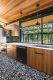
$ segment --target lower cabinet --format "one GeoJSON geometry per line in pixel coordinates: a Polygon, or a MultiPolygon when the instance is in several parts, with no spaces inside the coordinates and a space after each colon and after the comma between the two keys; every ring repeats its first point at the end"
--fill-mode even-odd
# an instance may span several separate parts
{"type": "Polygon", "coordinates": [[[27,56],[28,54],[27,61],[28,59],[27,63],[28,65],[34,68],[35,68],[40,71],[44,72],[53,76],[53,51],[51,50],[44,49],[36,48],[28,48],[27,51],[28,51],[27,56]]]}
{"type": "Polygon", "coordinates": [[[53,51],[51,50],[45,50],[44,59],[44,72],[45,72],[53,76],[53,51]]]}
{"type": "Polygon", "coordinates": [[[33,57],[34,49],[32,48],[27,48],[27,65],[33,67],[33,57]]]}
{"type": "Polygon", "coordinates": [[[33,58],[33,67],[37,68],[38,70],[43,71],[44,65],[44,55],[43,50],[37,49],[38,48],[34,49],[33,58]]]}
{"type": "Polygon", "coordinates": [[[7,55],[12,58],[16,59],[16,46],[14,45],[9,45],[11,44],[7,45],[7,55]]]}

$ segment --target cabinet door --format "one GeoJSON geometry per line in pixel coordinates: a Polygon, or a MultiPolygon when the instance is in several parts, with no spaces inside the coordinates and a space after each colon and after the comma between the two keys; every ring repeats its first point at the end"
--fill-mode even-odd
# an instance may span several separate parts
{"type": "Polygon", "coordinates": [[[27,64],[32,67],[33,67],[33,53],[34,49],[32,48],[27,48],[27,64]]]}
{"type": "Polygon", "coordinates": [[[48,74],[51,74],[53,77],[53,52],[51,51],[49,51],[48,56],[48,74]]]}
{"type": "Polygon", "coordinates": [[[53,76],[53,51],[51,51],[50,58],[50,60],[51,72],[50,74],[53,76]]]}
{"type": "Polygon", "coordinates": [[[7,45],[7,54],[9,57],[16,58],[16,46],[12,45],[7,45]]]}
{"type": "Polygon", "coordinates": [[[44,72],[49,73],[47,74],[53,75],[53,51],[49,50],[45,50],[45,53],[44,64],[45,62],[44,67],[44,72]]]}
{"type": "Polygon", "coordinates": [[[44,65],[44,56],[43,51],[44,50],[40,49],[36,48],[38,49],[34,49],[33,60],[33,66],[38,69],[38,70],[43,71],[44,65]]]}

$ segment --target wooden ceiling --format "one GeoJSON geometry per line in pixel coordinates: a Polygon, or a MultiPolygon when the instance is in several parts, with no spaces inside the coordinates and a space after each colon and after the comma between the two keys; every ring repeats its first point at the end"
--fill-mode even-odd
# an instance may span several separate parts
{"type": "Polygon", "coordinates": [[[20,18],[26,16],[35,12],[37,12],[37,9],[36,4],[39,3],[40,4],[39,9],[40,10],[53,6],[53,0],[0,0],[0,21],[5,22],[3,23],[8,23],[20,18]],[[21,13],[22,11],[22,15],[21,13]]]}

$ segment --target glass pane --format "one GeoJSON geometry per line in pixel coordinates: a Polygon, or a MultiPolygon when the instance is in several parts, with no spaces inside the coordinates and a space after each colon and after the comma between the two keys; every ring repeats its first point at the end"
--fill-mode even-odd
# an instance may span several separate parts
{"type": "Polygon", "coordinates": [[[53,23],[51,22],[52,23],[48,23],[48,30],[49,32],[53,32],[53,23]]]}
{"type": "Polygon", "coordinates": [[[43,42],[44,44],[48,44],[49,42],[49,35],[47,34],[43,34],[43,42]]]}
{"type": "Polygon", "coordinates": [[[25,34],[29,34],[40,33],[41,31],[41,27],[40,26],[36,27],[38,26],[32,26],[30,27],[22,28],[22,33],[25,34]]]}
{"type": "Polygon", "coordinates": [[[53,44],[53,34],[43,34],[43,43],[46,44],[53,44]]]}
{"type": "Polygon", "coordinates": [[[24,35],[24,42],[28,42],[28,35],[24,35]]]}
{"type": "Polygon", "coordinates": [[[33,42],[34,37],[32,33],[30,36],[29,34],[29,42],[33,42]]]}
{"type": "Polygon", "coordinates": [[[43,32],[50,33],[48,32],[53,32],[53,15],[49,15],[44,17],[43,18],[43,32]]]}
{"type": "Polygon", "coordinates": [[[41,27],[39,26],[35,26],[34,29],[35,34],[36,33],[40,33],[41,31],[41,27]]]}
{"type": "Polygon", "coordinates": [[[41,34],[38,34],[38,43],[41,43],[41,34]]]}
{"type": "Polygon", "coordinates": [[[41,43],[41,34],[34,34],[33,37],[33,42],[37,43],[41,43]]]}
{"type": "Polygon", "coordinates": [[[33,34],[33,42],[36,42],[37,44],[37,34],[33,34]]]}
{"type": "Polygon", "coordinates": [[[22,38],[24,38],[22,33],[21,35],[21,42],[24,42],[24,39],[22,38]]]}
{"type": "Polygon", "coordinates": [[[53,26],[52,25],[53,23],[46,23],[48,24],[43,24],[43,32],[48,32],[46,33],[53,32],[53,26]]]}
{"type": "Polygon", "coordinates": [[[53,34],[50,34],[49,37],[49,44],[53,44],[53,34]]]}

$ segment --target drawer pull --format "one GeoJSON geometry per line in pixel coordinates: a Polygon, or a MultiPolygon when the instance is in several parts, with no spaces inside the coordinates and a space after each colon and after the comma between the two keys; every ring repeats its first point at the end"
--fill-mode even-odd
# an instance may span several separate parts
{"type": "Polygon", "coordinates": [[[35,52],[35,54],[43,55],[43,53],[41,53],[35,52]]]}

